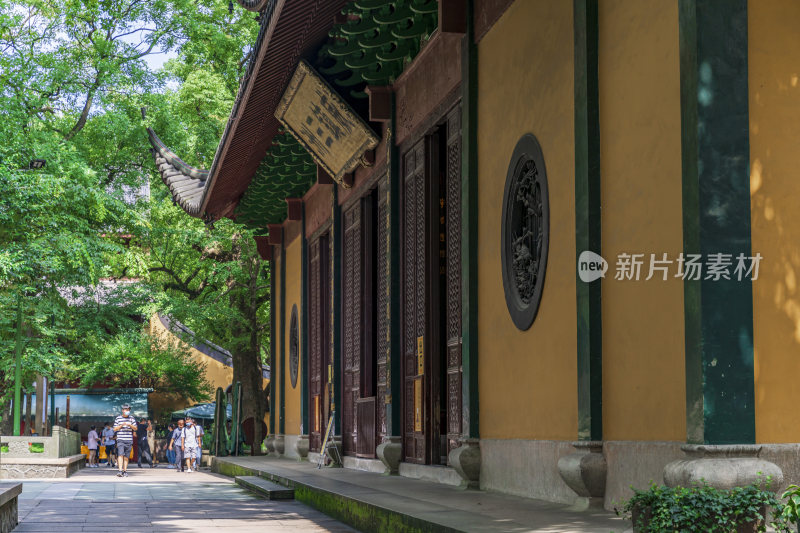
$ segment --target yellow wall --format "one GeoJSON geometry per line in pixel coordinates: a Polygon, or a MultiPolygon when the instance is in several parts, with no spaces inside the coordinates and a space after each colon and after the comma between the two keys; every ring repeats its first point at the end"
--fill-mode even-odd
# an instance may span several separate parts
{"type": "Polygon", "coordinates": [[[678,3],[659,0],[604,0],[599,3],[599,78],[602,228],[602,254],[610,266],[602,285],[603,426],[605,440],[685,440],[685,388],[683,284],[672,277],[678,268],[673,265],[669,280],[630,281],[614,280],[616,260],[619,253],[646,253],[642,280],[648,275],[650,253],[675,259],[683,248],[682,223],[680,89],[678,3]]]}
{"type": "MultiPolygon", "coordinates": [[[[189,346],[189,352],[192,359],[201,363],[206,366],[205,376],[215,391],[218,386],[224,389],[231,384],[233,375],[233,368],[222,363],[189,346]]],[[[173,343],[180,342],[178,338],[164,327],[157,315],[153,314],[150,321],[151,335],[155,335],[161,338],[165,338],[173,343]]]]}
{"type": "Polygon", "coordinates": [[[575,439],[577,435],[577,391],[574,178],[573,15],[571,1],[517,0],[480,42],[478,48],[478,124],[478,188],[478,324],[480,424],[482,438],[575,439]],[[533,133],[541,143],[547,172],[550,206],[550,247],[543,295],[537,318],[527,332],[519,331],[512,322],[505,303],[500,260],[501,213],[505,178],[512,153],[519,138],[526,133],[533,133]]]}
{"type": "MultiPolygon", "coordinates": [[[[300,410],[301,396],[300,391],[303,368],[299,365],[296,388],[292,388],[289,360],[289,348],[291,317],[292,307],[297,304],[298,314],[298,329],[302,322],[301,285],[302,240],[299,236],[286,246],[286,320],[284,325],[285,331],[285,353],[284,360],[286,364],[284,368],[286,401],[285,410],[285,434],[292,435],[300,434],[300,410]]],[[[301,343],[300,347],[302,351],[302,336],[300,336],[301,343]]]]}
{"type": "Polygon", "coordinates": [[[792,407],[796,400],[796,382],[800,367],[800,222],[797,144],[800,134],[800,36],[796,23],[800,18],[800,4],[795,0],[759,0],[748,2],[750,144],[751,181],[752,251],[762,255],[758,279],[753,282],[756,433],[758,443],[800,441],[800,415],[792,407]]]}

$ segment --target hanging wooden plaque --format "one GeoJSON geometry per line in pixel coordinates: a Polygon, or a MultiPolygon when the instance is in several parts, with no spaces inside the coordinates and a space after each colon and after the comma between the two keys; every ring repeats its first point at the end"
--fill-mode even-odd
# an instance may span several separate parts
{"type": "Polygon", "coordinates": [[[369,166],[364,154],[377,147],[379,139],[367,125],[327,83],[304,60],[300,62],[275,112],[276,117],[306,149],[316,161],[337,183],[346,188],[350,187],[344,178],[361,164],[369,166]]]}

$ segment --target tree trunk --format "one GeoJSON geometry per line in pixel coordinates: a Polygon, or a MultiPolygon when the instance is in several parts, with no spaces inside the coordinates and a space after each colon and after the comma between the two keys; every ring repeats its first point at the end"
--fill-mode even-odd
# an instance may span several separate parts
{"type": "Polygon", "coordinates": [[[236,327],[236,339],[248,339],[232,351],[234,378],[234,382],[242,382],[242,420],[252,417],[254,421],[254,439],[252,447],[252,455],[261,455],[261,443],[265,436],[262,431],[261,423],[265,415],[266,402],[263,385],[261,358],[257,332],[257,319],[254,306],[250,305],[255,295],[251,298],[243,296],[238,299],[239,309],[245,319],[236,327]]]}

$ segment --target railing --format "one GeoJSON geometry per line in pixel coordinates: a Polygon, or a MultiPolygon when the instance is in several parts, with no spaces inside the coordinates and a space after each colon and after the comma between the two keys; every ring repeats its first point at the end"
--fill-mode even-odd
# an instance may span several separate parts
{"type": "Polygon", "coordinates": [[[80,434],[55,425],[51,436],[0,436],[1,453],[3,459],[26,458],[42,458],[55,459],[80,454],[80,434]]]}

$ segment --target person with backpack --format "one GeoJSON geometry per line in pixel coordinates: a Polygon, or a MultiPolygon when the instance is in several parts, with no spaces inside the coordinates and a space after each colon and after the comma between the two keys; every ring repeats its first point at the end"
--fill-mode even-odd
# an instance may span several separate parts
{"type": "Polygon", "coordinates": [[[174,451],[175,455],[176,472],[184,472],[184,420],[179,419],[170,439],[170,441],[168,449],[174,451]]]}
{"type": "Polygon", "coordinates": [[[168,463],[168,468],[173,469],[175,468],[175,451],[172,446],[173,435],[175,428],[175,424],[169,424],[167,431],[167,448],[165,453],[168,463]]]}
{"type": "Polygon", "coordinates": [[[109,422],[106,422],[102,431],[102,443],[105,448],[105,452],[107,457],[107,467],[115,467],[116,465],[114,449],[115,445],[115,433],[109,422]]]}
{"type": "Polygon", "coordinates": [[[142,460],[152,468],[154,467],[149,442],[147,436],[148,428],[150,427],[148,419],[141,419],[137,425],[138,445],[137,463],[139,468],[142,468],[142,460]]]}
{"type": "Polygon", "coordinates": [[[185,427],[183,435],[183,442],[184,458],[186,462],[186,467],[188,472],[196,472],[197,470],[195,463],[197,454],[198,440],[198,432],[196,427],[190,417],[186,417],[185,423],[185,427]]]}

